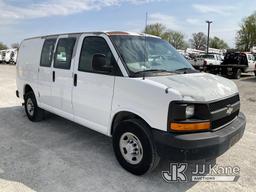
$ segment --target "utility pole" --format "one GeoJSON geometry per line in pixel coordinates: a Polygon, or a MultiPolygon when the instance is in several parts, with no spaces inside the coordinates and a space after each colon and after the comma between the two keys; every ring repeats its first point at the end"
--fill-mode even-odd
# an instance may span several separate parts
{"type": "Polygon", "coordinates": [[[207,49],[206,53],[208,54],[209,52],[209,48],[210,34],[210,25],[214,22],[207,20],[206,22],[208,25],[208,30],[207,43],[207,49]]]}

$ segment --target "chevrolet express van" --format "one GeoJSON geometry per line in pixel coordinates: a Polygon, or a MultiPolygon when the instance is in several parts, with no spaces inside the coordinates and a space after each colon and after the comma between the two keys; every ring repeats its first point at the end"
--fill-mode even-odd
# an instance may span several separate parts
{"type": "Polygon", "coordinates": [[[17,96],[24,100],[25,111],[29,119],[35,122],[43,119],[45,110],[53,113],[113,138],[113,147],[117,160],[123,168],[136,175],[142,175],[156,167],[161,157],[179,161],[216,158],[233,146],[243,135],[246,123],[245,117],[240,111],[240,100],[237,86],[230,80],[209,74],[196,71],[169,43],[157,37],[148,35],[124,32],[92,32],[88,33],[81,33],[52,35],[32,38],[22,41],[17,59],[17,96]]]}

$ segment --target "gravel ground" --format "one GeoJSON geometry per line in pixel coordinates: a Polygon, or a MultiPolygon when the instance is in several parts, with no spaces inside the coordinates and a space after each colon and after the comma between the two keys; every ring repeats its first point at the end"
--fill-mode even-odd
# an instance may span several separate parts
{"type": "MultiPolygon", "coordinates": [[[[208,162],[206,163],[233,166],[239,166],[241,171],[239,180],[236,182],[199,182],[177,183],[166,183],[161,176],[161,172],[165,170],[169,170],[169,160],[162,160],[158,168],[153,172],[141,177],[137,177],[132,175],[121,168],[115,159],[110,138],[54,115],[50,115],[45,121],[38,123],[33,123],[28,120],[21,105],[21,100],[18,100],[15,95],[16,86],[15,79],[15,67],[8,65],[0,65],[0,186],[7,186],[6,181],[10,186],[10,181],[19,182],[27,186],[28,191],[57,192],[112,191],[212,191],[256,191],[256,148],[256,126],[256,77],[249,75],[244,76],[241,80],[235,81],[239,88],[241,96],[242,110],[245,114],[247,118],[247,126],[243,139],[215,161],[208,162]]],[[[197,162],[190,162],[189,165],[192,166],[197,162]]],[[[17,192],[26,191],[17,188],[17,192]]],[[[14,186],[10,191],[15,191],[14,186]]]]}

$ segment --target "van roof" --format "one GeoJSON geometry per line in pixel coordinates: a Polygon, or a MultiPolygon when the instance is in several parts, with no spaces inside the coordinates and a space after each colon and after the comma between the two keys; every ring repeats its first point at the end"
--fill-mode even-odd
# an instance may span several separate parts
{"type": "Polygon", "coordinates": [[[156,36],[143,33],[130,32],[122,31],[103,31],[99,32],[81,32],[69,33],[65,33],[55,34],[39,36],[28,38],[24,39],[26,40],[38,38],[45,38],[54,37],[62,35],[79,35],[86,34],[99,35],[104,34],[109,36],[122,35],[140,36],[144,36],[147,35],[145,36],[150,37],[161,38],[157,36],[156,36]]]}

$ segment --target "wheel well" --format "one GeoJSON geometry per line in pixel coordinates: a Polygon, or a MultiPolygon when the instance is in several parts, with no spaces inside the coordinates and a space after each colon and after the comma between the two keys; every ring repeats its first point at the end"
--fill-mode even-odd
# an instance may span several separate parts
{"type": "Polygon", "coordinates": [[[24,97],[29,91],[30,93],[32,91],[33,93],[33,90],[30,85],[26,84],[28,85],[25,85],[23,95],[24,93],[24,97]]]}
{"type": "Polygon", "coordinates": [[[148,124],[144,119],[137,115],[131,112],[123,111],[121,112],[119,112],[114,116],[111,127],[111,135],[112,135],[117,125],[122,121],[129,119],[139,119],[143,121],[147,124],[148,124]]]}

